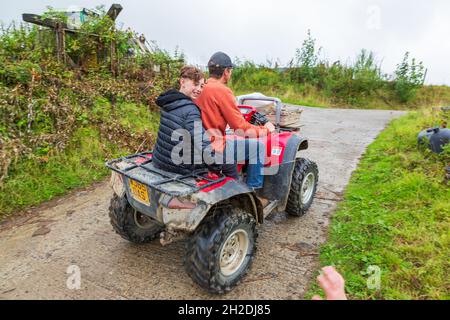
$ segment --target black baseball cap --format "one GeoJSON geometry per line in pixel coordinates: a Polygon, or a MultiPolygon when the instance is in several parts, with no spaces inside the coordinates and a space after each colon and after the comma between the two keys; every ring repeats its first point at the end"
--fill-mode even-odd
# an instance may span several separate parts
{"type": "Polygon", "coordinates": [[[236,66],[237,65],[233,64],[231,58],[226,54],[222,52],[215,52],[217,53],[213,54],[208,63],[208,67],[216,67],[231,68],[235,68],[236,66]]]}

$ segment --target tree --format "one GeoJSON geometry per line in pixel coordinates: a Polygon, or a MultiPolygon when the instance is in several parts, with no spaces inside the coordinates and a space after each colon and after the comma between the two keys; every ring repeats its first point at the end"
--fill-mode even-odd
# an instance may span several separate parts
{"type": "Polygon", "coordinates": [[[426,70],[422,62],[417,63],[415,58],[409,59],[410,52],[406,52],[402,62],[398,64],[395,73],[395,89],[397,96],[401,102],[406,103],[412,100],[415,96],[418,88],[420,88],[424,83],[426,74],[426,70]]]}
{"type": "Polygon", "coordinates": [[[300,82],[308,82],[313,83],[317,82],[315,78],[315,68],[318,64],[321,48],[316,49],[316,39],[312,38],[310,29],[308,30],[307,39],[304,40],[301,48],[296,49],[295,62],[295,67],[293,77],[295,81],[300,82]]]}

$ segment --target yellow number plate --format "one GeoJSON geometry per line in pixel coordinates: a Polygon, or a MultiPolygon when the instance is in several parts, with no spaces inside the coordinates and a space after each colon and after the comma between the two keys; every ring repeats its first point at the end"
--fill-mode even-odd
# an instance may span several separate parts
{"type": "Polygon", "coordinates": [[[129,182],[130,189],[132,194],[133,198],[142,203],[150,206],[150,202],[148,194],[147,188],[145,185],[138,182],[134,180],[130,179],[129,182]]]}

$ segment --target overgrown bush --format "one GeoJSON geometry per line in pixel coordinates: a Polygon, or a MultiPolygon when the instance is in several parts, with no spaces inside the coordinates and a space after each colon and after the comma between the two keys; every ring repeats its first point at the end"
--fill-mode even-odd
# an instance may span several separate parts
{"type": "Polygon", "coordinates": [[[303,43],[301,48],[297,49],[294,59],[291,61],[289,70],[290,78],[293,81],[301,83],[306,83],[317,84],[318,80],[317,73],[317,67],[319,60],[319,56],[322,48],[316,48],[316,39],[312,38],[310,30],[308,30],[308,37],[303,43]]]}
{"type": "Polygon", "coordinates": [[[398,108],[399,107],[450,103],[446,88],[425,88],[424,83],[426,73],[422,62],[418,62],[414,59],[410,60],[408,52],[403,61],[392,76],[382,73],[380,63],[373,52],[362,49],[353,62],[345,63],[339,61],[331,62],[321,58],[322,48],[318,46],[317,41],[308,30],[307,37],[296,51],[294,57],[286,68],[273,67],[272,62],[258,65],[250,61],[243,62],[236,60],[238,67],[233,74],[233,88],[241,93],[245,91],[260,91],[264,93],[286,97],[293,102],[308,104],[311,97],[318,105],[324,99],[327,106],[376,107],[398,108]],[[295,100],[291,99],[291,95],[296,96],[295,100]]]}
{"type": "Polygon", "coordinates": [[[417,91],[423,84],[425,80],[425,68],[422,62],[416,62],[415,57],[409,62],[409,52],[406,52],[403,60],[397,67],[395,74],[395,87],[396,93],[401,102],[405,103],[411,101],[415,96],[417,91]]]}
{"type": "Polygon", "coordinates": [[[42,71],[39,65],[27,60],[19,61],[13,63],[4,63],[2,69],[0,69],[0,79],[4,84],[9,85],[15,85],[19,84],[26,85],[32,81],[34,77],[39,77],[42,71]]]}
{"type": "MultiPolygon", "coordinates": [[[[149,148],[153,139],[152,132],[131,130],[128,121],[122,121],[134,112],[130,109],[124,117],[119,110],[124,105],[148,105],[148,110],[156,108],[154,102],[156,96],[166,89],[173,86],[178,76],[179,69],[184,63],[182,53],[172,57],[168,52],[157,49],[148,53],[131,54],[133,31],[115,30],[114,22],[100,9],[100,15],[85,22],[76,34],[66,34],[66,48],[68,55],[76,65],[59,63],[55,57],[55,34],[52,30],[23,24],[0,28],[0,190],[3,181],[7,178],[10,166],[25,159],[39,159],[64,152],[74,133],[85,127],[95,128],[99,133],[100,137],[106,141],[113,139],[118,147],[133,151],[143,148],[149,148]],[[115,42],[117,49],[118,64],[119,73],[117,77],[113,77],[107,52],[115,42]],[[87,60],[90,55],[100,57],[93,66],[77,62],[87,60]],[[108,113],[96,102],[102,98],[112,107],[108,113]],[[160,66],[160,72],[154,72],[155,65],[160,66]]],[[[64,21],[64,16],[52,9],[43,15],[43,19],[59,19],[64,21]]]]}
{"type": "Polygon", "coordinates": [[[262,65],[258,66],[252,62],[248,61],[242,62],[238,61],[239,67],[234,70],[232,79],[233,83],[239,83],[242,87],[249,88],[253,86],[260,87],[267,87],[276,88],[280,87],[281,81],[281,77],[280,73],[276,70],[262,65]]]}

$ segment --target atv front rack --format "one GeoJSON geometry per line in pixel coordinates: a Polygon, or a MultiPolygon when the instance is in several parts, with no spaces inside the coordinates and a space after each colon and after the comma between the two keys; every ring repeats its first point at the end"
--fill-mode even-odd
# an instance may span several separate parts
{"type": "Polygon", "coordinates": [[[177,197],[189,195],[197,192],[201,190],[212,186],[225,180],[227,178],[221,173],[216,180],[207,176],[208,172],[206,169],[194,170],[190,174],[184,175],[177,174],[159,169],[153,166],[152,161],[151,152],[145,152],[137,154],[123,157],[109,161],[105,165],[110,169],[130,179],[134,180],[162,193],[177,197]],[[201,186],[198,182],[202,182],[201,186]]]}

